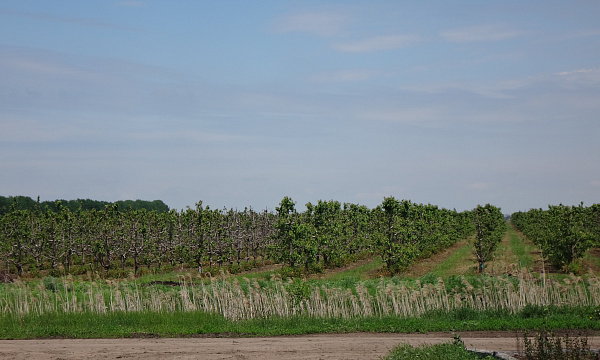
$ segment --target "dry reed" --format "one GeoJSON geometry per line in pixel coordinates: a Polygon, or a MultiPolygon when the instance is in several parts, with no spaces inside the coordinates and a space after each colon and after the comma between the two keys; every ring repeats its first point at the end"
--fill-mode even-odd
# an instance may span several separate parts
{"type": "Polygon", "coordinates": [[[5,290],[0,293],[0,315],[42,314],[52,312],[72,313],[89,312],[103,314],[114,312],[173,312],[200,311],[220,314],[229,320],[237,320],[301,315],[318,318],[343,318],[383,316],[418,317],[429,311],[449,311],[462,308],[478,310],[505,310],[515,313],[527,305],[549,306],[596,306],[600,305],[600,280],[592,276],[585,281],[578,277],[567,278],[563,282],[536,279],[525,271],[519,273],[516,287],[509,279],[498,277],[482,277],[479,285],[473,286],[463,277],[461,286],[449,291],[441,278],[434,284],[394,284],[381,279],[370,293],[365,283],[357,282],[355,289],[329,288],[324,286],[312,288],[308,296],[300,299],[287,292],[285,282],[275,278],[268,287],[261,287],[256,280],[246,280],[243,288],[237,280],[213,280],[208,284],[193,285],[191,279],[181,278],[179,287],[166,290],[152,286],[144,286],[130,282],[107,281],[103,283],[98,281],[92,282],[77,290],[71,278],[62,279],[62,289],[53,291],[46,289],[43,285],[31,286],[19,281],[5,285],[5,290]]]}

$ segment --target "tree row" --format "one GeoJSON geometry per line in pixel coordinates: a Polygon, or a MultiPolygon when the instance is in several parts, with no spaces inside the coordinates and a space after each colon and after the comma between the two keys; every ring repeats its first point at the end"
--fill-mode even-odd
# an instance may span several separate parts
{"type": "Polygon", "coordinates": [[[549,205],[548,210],[538,209],[532,209],[526,212],[518,212],[511,215],[511,221],[513,225],[536,244],[542,251],[543,257],[548,259],[557,269],[575,270],[578,262],[591,247],[600,245],[600,203],[585,208],[582,202],[579,206],[549,205]]]}
{"type": "MultiPolygon", "coordinates": [[[[23,210],[13,205],[0,219],[0,259],[5,259],[6,270],[22,275],[26,271],[58,269],[62,272],[126,269],[132,268],[135,275],[143,267],[187,266],[196,268],[200,273],[215,266],[234,266],[267,261],[310,272],[340,265],[363,254],[377,254],[383,259],[389,271],[393,273],[404,270],[416,259],[428,256],[478,231],[482,242],[498,231],[497,227],[502,216],[499,209],[489,205],[470,211],[461,212],[389,197],[373,210],[361,205],[320,200],[315,204],[307,203],[305,211],[299,212],[293,200],[286,196],[274,212],[253,210],[213,209],[198,202],[195,207],[180,211],[163,212],[128,209],[122,211],[118,204],[107,205],[101,210],[72,210],[57,201],[54,208],[23,210]]],[[[480,246],[482,263],[486,261],[486,246],[480,246]]]]}
{"type": "Polygon", "coordinates": [[[118,204],[120,211],[132,210],[139,210],[144,209],[148,211],[155,211],[160,213],[170,211],[169,207],[161,200],[148,201],[144,200],[121,200],[114,203],[103,201],[88,199],[45,201],[40,202],[39,197],[36,201],[29,197],[25,196],[0,196],[0,215],[5,214],[11,207],[22,210],[27,210],[32,211],[37,210],[46,211],[44,210],[58,211],[58,203],[63,208],[67,208],[73,212],[80,210],[94,210],[101,211],[108,205],[118,204]]]}

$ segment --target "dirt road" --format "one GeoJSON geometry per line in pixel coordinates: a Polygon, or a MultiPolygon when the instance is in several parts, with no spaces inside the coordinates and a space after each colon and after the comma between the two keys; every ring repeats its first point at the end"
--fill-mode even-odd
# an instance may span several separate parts
{"type": "MultiPolygon", "coordinates": [[[[452,341],[453,335],[449,333],[411,334],[389,334],[356,333],[352,334],[331,334],[285,337],[235,338],[169,338],[123,339],[96,339],[84,340],[62,339],[27,340],[0,340],[0,359],[186,359],[258,359],[263,360],[286,359],[379,359],[396,346],[403,343],[414,345],[429,344],[452,341]]],[[[516,350],[517,346],[514,332],[474,332],[460,334],[467,347],[481,349],[503,351],[516,350]]],[[[589,342],[592,348],[600,348],[600,337],[590,337],[589,342]]]]}

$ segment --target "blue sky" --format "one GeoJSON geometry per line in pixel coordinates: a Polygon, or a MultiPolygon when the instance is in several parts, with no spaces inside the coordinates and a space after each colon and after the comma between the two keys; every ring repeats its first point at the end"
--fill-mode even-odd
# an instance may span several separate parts
{"type": "Polygon", "coordinates": [[[490,202],[508,213],[555,204],[600,203],[600,3],[596,1],[193,1],[0,1],[0,196],[25,195],[44,200],[87,198],[109,201],[128,199],[160,200],[180,210],[201,200],[212,207],[274,209],[284,196],[291,196],[299,206],[322,199],[378,206],[386,195],[463,211],[490,202]]]}

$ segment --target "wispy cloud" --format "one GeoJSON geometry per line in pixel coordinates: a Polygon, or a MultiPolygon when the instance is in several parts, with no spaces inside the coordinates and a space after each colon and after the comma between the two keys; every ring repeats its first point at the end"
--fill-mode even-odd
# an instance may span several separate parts
{"type": "Polygon", "coordinates": [[[474,42],[497,41],[515,37],[521,34],[518,30],[513,29],[505,25],[495,24],[487,24],[485,25],[479,25],[447,30],[440,33],[440,36],[445,40],[451,42],[474,42]]]}
{"type": "Polygon", "coordinates": [[[386,35],[384,36],[378,36],[365,39],[358,41],[334,44],[335,49],[342,52],[372,52],[396,49],[413,45],[422,40],[420,37],[412,35],[386,35]]]}
{"type": "Polygon", "coordinates": [[[305,32],[314,34],[320,36],[328,37],[337,35],[341,33],[344,27],[349,21],[349,16],[343,13],[326,11],[317,11],[313,12],[303,12],[288,16],[277,21],[276,26],[277,31],[282,32],[305,32]]]}
{"type": "MultiPolygon", "coordinates": [[[[489,99],[509,99],[522,98],[524,93],[538,92],[543,89],[546,94],[553,92],[561,92],[564,90],[585,89],[589,94],[596,94],[599,86],[600,88],[600,67],[595,68],[585,68],[553,73],[543,73],[530,76],[502,79],[495,81],[474,81],[426,83],[401,87],[400,89],[410,92],[429,94],[442,94],[457,91],[461,91],[474,94],[489,99]]],[[[578,93],[578,98],[582,100],[582,95],[578,93]]]]}
{"type": "Polygon", "coordinates": [[[0,84],[0,105],[4,110],[19,109],[26,111],[37,109],[67,109],[71,111],[94,112],[137,112],[152,108],[151,113],[173,112],[173,109],[182,109],[181,103],[194,104],[198,99],[195,89],[191,90],[174,75],[155,67],[109,59],[98,59],[82,56],[75,56],[38,49],[0,46],[0,75],[5,81],[0,84]]]}
{"type": "Polygon", "coordinates": [[[572,85],[576,84],[584,86],[589,85],[600,85],[600,67],[595,68],[590,68],[578,69],[569,71],[561,72],[555,75],[559,78],[558,79],[572,85]]]}

